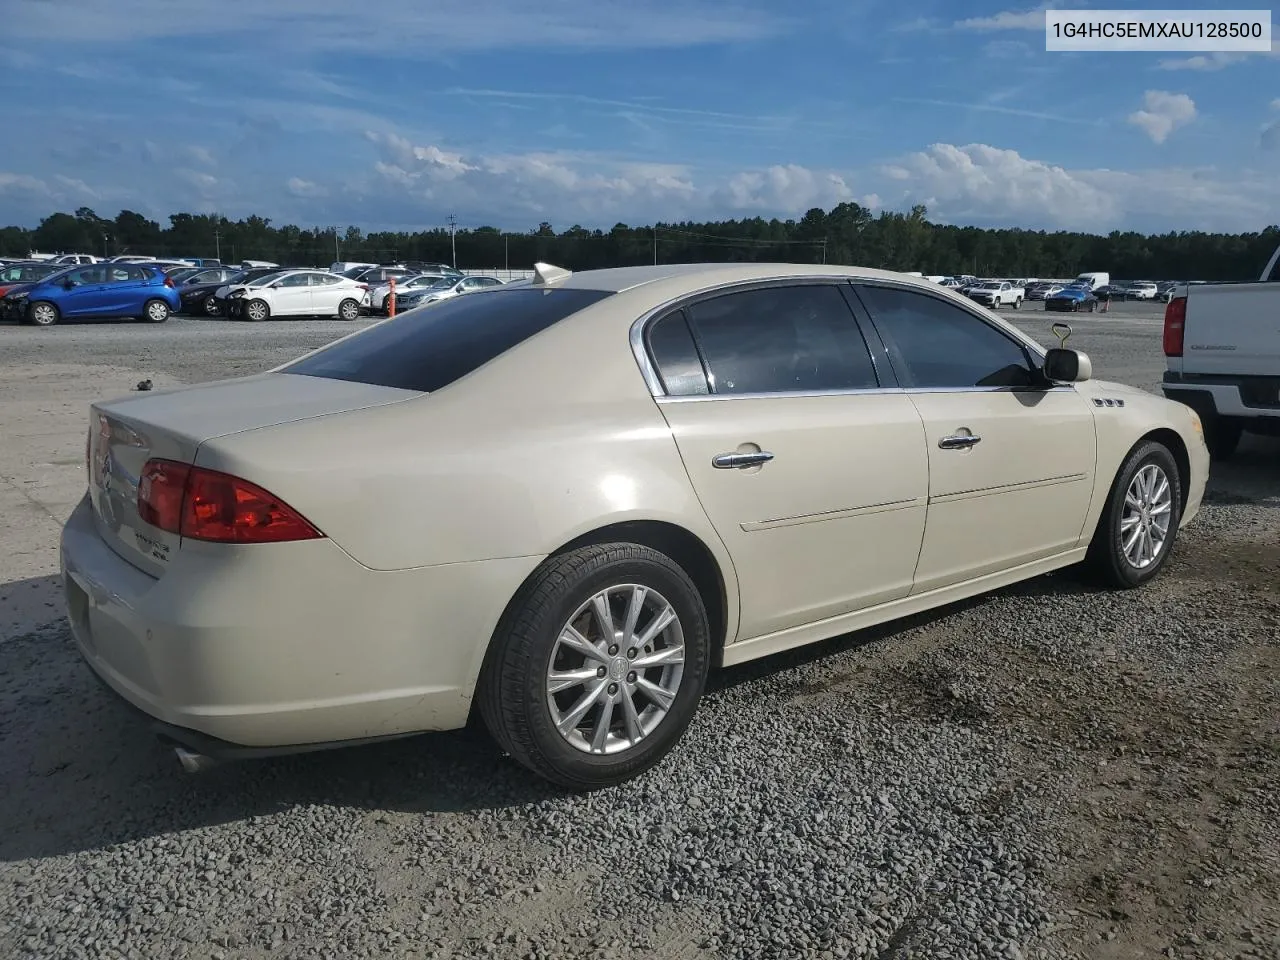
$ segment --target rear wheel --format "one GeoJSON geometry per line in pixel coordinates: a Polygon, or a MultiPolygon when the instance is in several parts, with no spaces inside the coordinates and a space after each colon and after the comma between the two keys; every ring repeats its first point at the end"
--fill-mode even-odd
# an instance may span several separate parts
{"type": "Polygon", "coordinates": [[[1131,452],[1118,472],[1089,549],[1088,562],[1107,584],[1117,588],[1126,589],[1141,586],[1154,578],[1166,562],[1175,542],[1182,508],[1182,483],[1175,460],[1167,447],[1154,440],[1140,445],[1131,452]]]}
{"type": "Polygon", "coordinates": [[[1020,298],[1015,298],[1013,305],[1014,310],[1020,310],[1022,299],[1020,298]]]}
{"type": "Polygon", "coordinates": [[[338,310],[338,315],[340,319],[347,321],[353,321],[359,318],[360,312],[360,306],[358,301],[354,299],[349,298],[343,300],[340,304],[338,310]]]}
{"type": "Polygon", "coordinates": [[[220,316],[222,310],[215,296],[209,296],[204,299],[202,306],[205,315],[212,317],[220,316]]]}
{"type": "Polygon", "coordinates": [[[244,315],[251,321],[258,322],[268,319],[270,315],[270,307],[265,301],[255,298],[246,303],[243,308],[244,315]]]}
{"type": "Polygon", "coordinates": [[[37,302],[30,305],[27,310],[27,319],[30,324],[47,327],[57,324],[60,319],[60,312],[54,304],[46,302],[37,302]]]}
{"type": "Polygon", "coordinates": [[[166,302],[156,299],[147,301],[145,305],[143,316],[146,321],[153,323],[161,323],[168,320],[170,313],[170,308],[166,302]]]}
{"type": "Polygon", "coordinates": [[[574,789],[585,790],[616,784],[634,777],[656,764],[681,739],[693,716],[705,685],[710,653],[710,635],[705,605],[687,573],[669,557],[648,547],[627,543],[611,543],[584,547],[546,560],[516,596],[495,637],[477,688],[480,712],[496,741],[519,763],[552,782],[574,789]]]}
{"type": "Polygon", "coordinates": [[[1215,416],[1202,418],[1202,426],[1204,430],[1206,443],[1212,458],[1219,460],[1226,460],[1231,458],[1237,450],[1243,434],[1243,426],[1237,421],[1215,415],[1215,416]]]}

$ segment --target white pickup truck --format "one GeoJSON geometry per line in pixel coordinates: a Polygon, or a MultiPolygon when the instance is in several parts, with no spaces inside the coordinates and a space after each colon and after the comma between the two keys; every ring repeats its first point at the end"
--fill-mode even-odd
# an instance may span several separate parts
{"type": "Polygon", "coordinates": [[[1163,345],[1167,363],[1162,386],[1165,396],[1193,407],[1200,414],[1210,452],[1220,460],[1232,456],[1244,431],[1280,436],[1280,248],[1276,250],[1257,282],[1192,283],[1176,289],[1165,310],[1163,345]]]}
{"type": "Polygon", "coordinates": [[[1014,285],[1008,281],[984,281],[969,287],[966,295],[977,302],[994,310],[1004,305],[1009,305],[1019,309],[1025,296],[1024,288],[1014,285]]]}

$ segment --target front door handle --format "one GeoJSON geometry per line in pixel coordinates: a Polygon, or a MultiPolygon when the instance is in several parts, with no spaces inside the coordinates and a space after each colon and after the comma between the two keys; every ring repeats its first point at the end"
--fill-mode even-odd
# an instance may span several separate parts
{"type": "Polygon", "coordinates": [[[775,458],[772,453],[764,451],[743,453],[737,452],[720,454],[712,458],[712,466],[719,469],[739,469],[766,463],[775,458]]]}
{"type": "Polygon", "coordinates": [[[943,437],[939,441],[939,447],[943,449],[964,449],[972,447],[981,441],[981,437],[974,435],[952,435],[943,437]]]}

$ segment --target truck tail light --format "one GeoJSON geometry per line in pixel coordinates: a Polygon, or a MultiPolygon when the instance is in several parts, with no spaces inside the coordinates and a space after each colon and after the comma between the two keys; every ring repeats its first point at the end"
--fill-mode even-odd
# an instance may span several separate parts
{"type": "Polygon", "coordinates": [[[1163,351],[1166,357],[1183,357],[1184,335],[1187,297],[1174,297],[1167,303],[1164,316],[1163,337],[1163,351]]]}
{"type": "Polygon", "coordinates": [[[296,541],[323,538],[323,534],[294,509],[260,487],[232,475],[165,459],[151,459],[144,466],[138,487],[138,508],[141,519],[161,529],[185,538],[214,542],[242,544],[296,541]]]}

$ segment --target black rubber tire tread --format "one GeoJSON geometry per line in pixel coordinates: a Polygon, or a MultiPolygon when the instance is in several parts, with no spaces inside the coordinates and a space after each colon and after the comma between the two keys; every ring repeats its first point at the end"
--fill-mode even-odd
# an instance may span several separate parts
{"type": "Polygon", "coordinates": [[[615,785],[639,775],[660,761],[682,737],[695,712],[704,689],[710,661],[710,631],[704,603],[691,578],[674,560],[651,548],[626,541],[585,546],[547,559],[520,588],[496,632],[475,692],[482,717],[493,739],[517,762],[551,782],[573,790],[584,791],[615,785]],[[685,671],[675,703],[659,728],[647,737],[630,758],[588,756],[563,741],[553,725],[543,697],[530,691],[533,685],[540,689],[557,632],[578,605],[610,582],[642,582],[659,589],[677,610],[685,638],[685,671]]]}
{"type": "Polygon", "coordinates": [[[1242,425],[1235,421],[1215,415],[1215,416],[1202,418],[1202,425],[1205,432],[1206,444],[1213,459],[1224,461],[1229,459],[1235,454],[1243,435],[1242,425]]]}
{"type": "Polygon", "coordinates": [[[1145,585],[1161,571],[1175,546],[1183,507],[1183,481],[1175,459],[1167,447],[1157,441],[1147,441],[1136,446],[1125,459],[1115,478],[1089,548],[1086,563],[1103,584],[1116,589],[1131,589],[1145,585]],[[1141,467],[1153,461],[1163,467],[1173,486],[1173,514],[1169,536],[1162,555],[1153,566],[1141,571],[1135,570],[1124,557],[1119,540],[1119,519],[1122,514],[1125,495],[1133,477],[1141,467]]]}

